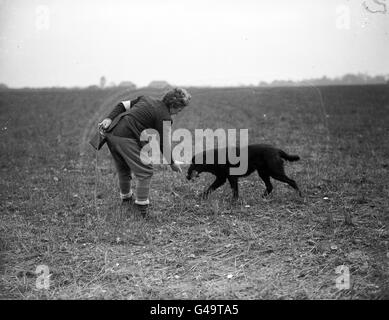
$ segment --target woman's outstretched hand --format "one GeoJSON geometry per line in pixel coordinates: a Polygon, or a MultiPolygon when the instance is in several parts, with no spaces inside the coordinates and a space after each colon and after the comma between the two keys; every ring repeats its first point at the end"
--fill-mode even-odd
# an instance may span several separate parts
{"type": "Polygon", "coordinates": [[[182,173],[182,170],[180,164],[176,161],[174,161],[170,166],[173,171],[176,172],[182,173]]]}

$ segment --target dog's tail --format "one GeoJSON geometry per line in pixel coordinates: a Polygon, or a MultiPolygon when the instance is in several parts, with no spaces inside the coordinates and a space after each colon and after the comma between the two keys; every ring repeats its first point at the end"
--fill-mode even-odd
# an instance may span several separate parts
{"type": "Polygon", "coordinates": [[[297,155],[290,155],[285,152],[281,150],[279,150],[279,153],[280,157],[288,161],[296,161],[300,160],[300,157],[297,155]]]}

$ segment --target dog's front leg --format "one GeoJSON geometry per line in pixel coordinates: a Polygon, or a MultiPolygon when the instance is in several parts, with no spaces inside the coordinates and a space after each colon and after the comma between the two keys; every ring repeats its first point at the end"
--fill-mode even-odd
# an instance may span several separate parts
{"type": "Polygon", "coordinates": [[[217,177],[215,180],[207,189],[202,195],[203,200],[204,199],[207,199],[210,193],[217,189],[218,188],[226,182],[226,178],[221,178],[217,177]]]}
{"type": "Polygon", "coordinates": [[[234,202],[238,200],[239,196],[238,185],[238,178],[234,176],[229,176],[228,179],[233,192],[233,196],[232,198],[234,202]]]}

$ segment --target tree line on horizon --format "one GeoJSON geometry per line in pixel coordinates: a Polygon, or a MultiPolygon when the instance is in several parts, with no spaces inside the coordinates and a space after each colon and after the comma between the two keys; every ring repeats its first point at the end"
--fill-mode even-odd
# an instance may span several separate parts
{"type": "Polygon", "coordinates": [[[381,75],[371,76],[367,74],[363,73],[354,74],[350,73],[341,76],[343,77],[330,78],[326,76],[319,78],[308,79],[295,81],[289,80],[276,80],[269,82],[261,81],[258,86],[280,86],[311,85],[350,85],[373,84],[389,84],[389,75],[381,75]]]}
{"type": "MultiPolygon", "coordinates": [[[[352,85],[375,84],[389,84],[389,75],[379,75],[373,76],[363,73],[354,74],[349,73],[340,77],[332,78],[325,76],[318,78],[307,79],[294,81],[292,80],[274,80],[270,82],[261,81],[256,85],[251,84],[247,85],[243,84],[237,86],[248,86],[253,87],[257,86],[261,87],[274,86],[289,86],[320,85],[352,85]]],[[[85,87],[51,87],[39,88],[25,87],[21,89],[60,89],[64,90],[71,89],[87,89],[92,90],[116,88],[125,88],[129,90],[133,90],[137,89],[136,84],[130,81],[123,81],[118,84],[112,82],[108,83],[106,77],[102,76],[98,85],[92,85],[85,87]]],[[[174,87],[166,81],[162,80],[158,80],[156,81],[151,81],[147,87],[158,89],[166,89],[174,87]]],[[[0,83],[0,90],[12,89],[12,88],[3,83],[0,83]]],[[[210,86],[198,86],[194,85],[191,87],[212,87],[210,86]]]]}

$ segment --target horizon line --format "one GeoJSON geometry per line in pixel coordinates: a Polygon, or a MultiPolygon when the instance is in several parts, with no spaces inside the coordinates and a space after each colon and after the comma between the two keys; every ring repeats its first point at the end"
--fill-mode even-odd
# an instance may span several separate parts
{"type": "Polygon", "coordinates": [[[232,84],[195,84],[179,85],[170,83],[168,80],[152,80],[148,82],[148,85],[138,86],[135,82],[128,80],[123,80],[115,82],[111,81],[108,85],[101,86],[97,83],[82,85],[72,85],[30,86],[10,86],[4,82],[0,82],[0,89],[46,89],[55,88],[74,89],[100,88],[98,89],[121,88],[130,88],[132,83],[135,89],[146,88],[153,88],[158,89],[158,86],[149,86],[154,82],[164,83],[166,87],[251,87],[274,86],[284,85],[284,86],[304,83],[326,81],[329,83],[315,83],[315,85],[348,84],[368,84],[371,80],[370,84],[388,83],[389,79],[389,73],[385,74],[386,73],[371,75],[367,73],[359,72],[357,73],[346,73],[339,76],[330,77],[323,75],[319,77],[295,80],[289,79],[276,79],[265,81],[267,80],[257,80],[256,83],[250,82],[251,83],[239,82],[232,84]],[[354,80],[348,81],[342,80],[347,76],[356,77],[354,80]],[[373,80],[377,77],[382,78],[378,80],[378,83],[373,80]],[[121,85],[121,83],[128,83],[128,85],[121,85]]]}

